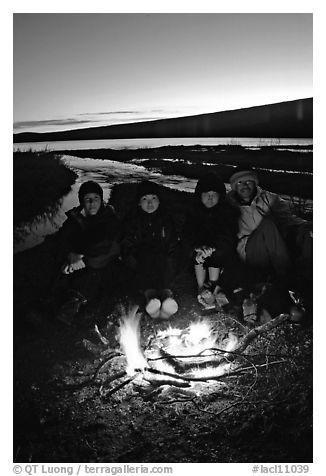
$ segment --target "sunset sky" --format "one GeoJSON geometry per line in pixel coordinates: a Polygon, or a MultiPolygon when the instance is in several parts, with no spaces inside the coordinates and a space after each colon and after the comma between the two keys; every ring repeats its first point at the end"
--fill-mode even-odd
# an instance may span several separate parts
{"type": "Polygon", "coordinates": [[[13,58],[14,132],[32,131],[37,132],[61,130],[213,112],[265,104],[308,97],[312,97],[312,45],[313,39],[312,14],[306,13],[128,13],[85,13],[62,14],[14,13],[13,58]]]}

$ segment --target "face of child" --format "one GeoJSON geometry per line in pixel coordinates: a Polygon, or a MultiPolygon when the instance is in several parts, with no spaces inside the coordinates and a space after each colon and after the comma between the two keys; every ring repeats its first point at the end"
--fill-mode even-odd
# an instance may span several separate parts
{"type": "Polygon", "coordinates": [[[203,192],[201,195],[201,200],[204,205],[207,208],[211,208],[218,204],[219,198],[219,194],[215,191],[209,191],[207,192],[203,192]]]}
{"type": "Polygon", "coordinates": [[[101,206],[102,201],[100,195],[99,195],[95,193],[89,193],[84,196],[83,202],[85,213],[88,216],[93,216],[97,214],[101,206]]]}
{"type": "Polygon", "coordinates": [[[140,199],[139,204],[142,210],[147,213],[154,213],[158,208],[160,203],[159,200],[158,196],[153,194],[149,194],[151,195],[145,195],[140,199]]]}

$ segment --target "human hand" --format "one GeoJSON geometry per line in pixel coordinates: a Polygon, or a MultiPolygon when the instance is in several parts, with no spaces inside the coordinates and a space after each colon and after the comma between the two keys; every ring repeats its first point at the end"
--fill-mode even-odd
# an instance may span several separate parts
{"type": "Polygon", "coordinates": [[[195,256],[195,260],[197,263],[198,264],[203,264],[204,262],[203,249],[199,248],[196,248],[195,250],[196,254],[195,256]]]}
{"type": "Polygon", "coordinates": [[[211,247],[204,247],[203,250],[203,254],[205,258],[211,256],[215,250],[215,248],[211,247]]]}
{"type": "Polygon", "coordinates": [[[205,260],[207,257],[211,256],[215,249],[211,247],[209,247],[203,246],[205,247],[197,248],[195,249],[196,253],[195,259],[198,264],[202,264],[205,260]]]}
{"type": "Polygon", "coordinates": [[[77,270],[78,270],[82,269],[86,267],[85,263],[81,260],[80,261],[72,264],[66,264],[63,268],[62,272],[65,274],[70,274],[77,270]]]}
{"type": "Polygon", "coordinates": [[[68,258],[68,262],[63,268],[62,272],[65,274],[70,274],[74,272],[75,271],[85,268],[86,266],[83,260],[84,255],[80,254],[73,253],[69,253],[68,258]]]}
{"type": "Polygon", "coordinates": [[[78,270],[85,268],[86,266],[82,258],[80,260],[71,264],[70,267],[72,271],[72,272],[78,270]]]}

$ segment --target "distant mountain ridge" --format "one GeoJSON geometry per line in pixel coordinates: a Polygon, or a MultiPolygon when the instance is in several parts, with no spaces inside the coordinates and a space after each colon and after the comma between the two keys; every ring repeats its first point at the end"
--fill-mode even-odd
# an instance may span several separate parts
{"type": "Polygon", "coordinates": [[[29,132],[14,134],[13,139],[14,143],[25,142],[84,140],[113,139],[142,138],[191,137],[241,137],[296,138],[313,138],[313,98],[305,98],[297,100],[234,110],[230,110],[213,113],[143,122],[113,125],[44,133],[35,133],[29,132]]]}

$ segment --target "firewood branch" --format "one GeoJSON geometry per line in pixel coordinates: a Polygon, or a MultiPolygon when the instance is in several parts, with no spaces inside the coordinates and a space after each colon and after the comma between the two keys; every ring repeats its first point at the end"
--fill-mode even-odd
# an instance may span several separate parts
{"type": "Polygon", "coordinates": [[[146,371],[157,375],[161,375],[173,378],[173,379],[182,380],[188,382],[194,381],[199,382],[207,382],[211,380],[217,380],[215,381],[223,380],[227,378],[235,376],[241,373],[253,370],[257,371],[258,368],[269,367],[267,366],[278,364],[285,363],[285,360],[278,360],[280,361],[270,362],[265,364],[257,365],[252,365],[248,367],[240,367],[235,370],[231,371],[231,372],[227,370],[224,374],[220,375],[213,375],[202,377],[191,376],[185,375],[175,374],[154,369],[150,368],[146,368],[146,371]]]}
{"type": "Polygon", "coordinates": [[[107,390],[103,390],[103,386],[100,387],[100,393],[101,397],[107,397],[111,396],[130,383],[136,378],[138,374],[137,374],[132,377],[126,379],[122,382],[114,387],[114,388],[107,390]]]}
{"type": "Polygon", "coordinates": [[[126,376],[126,371],[121,371],[106,379],[101,386],[100,389],[102,389],[109,386],[110,384],[111,383],[118,379],[123,377],[126,376]]]}
{"type": "Polygon", "coordinates": [[[260,335],[267,332],[273,328],[288,320],[290,314],[281,314],[270,321],[249,331],[239,343],[232,352],[228,352],[224,357],[230,361],[234,360],[236,355],[243,352],[249,345],[252,341],[260,335]]]}
{"type": "Polygon", "coordinates": [[[113,358],[121,356],[123,354],[119,353],[113,352],[103,361],[99,364],[95,371],[93,375],[92,380],[96,381],[97,378],[101,371],[102,372],[108,364],[113,358]]]}

